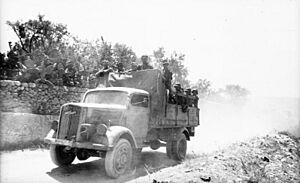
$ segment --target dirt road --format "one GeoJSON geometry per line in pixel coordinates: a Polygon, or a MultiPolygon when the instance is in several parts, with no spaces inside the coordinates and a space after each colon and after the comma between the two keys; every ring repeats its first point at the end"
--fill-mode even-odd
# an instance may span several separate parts
{"type": "MultiPolygon", "coordinates": [[[[155,151],[148,148],[143,149],[139,163],[135,171],[128,175],[116,180],[112,179],[106,176],[104,168],[104,160],[97,158],[91,158],[85,161],[79,161],[76,158],[72,165],[62,168],[53,164],[50,158],[49,150],[45,149],[26,150],[22,151],[2,152],[0,153],[1,167],[1,171],[0,182],[3,183],[47,183],[58,182],[62,183],[91,182],[89,183],[98,182],[110,182],[117,183],[126,182],[147,175],[147,172],[153,172],[163,168],[170,167],[178,164],[179,163],[168,158],[165,152],[165,147],[162,147],[155,151]]],[[[206,153],[217,149],[221,147],[221,142],[214,138],[204,138],[209,134],[204,131],[200,134],[200,127],[197,131],[197,137],[192,139],[192,141],[188,143],[188,152],[187,156],[191,157],[197,154],[206,153]]]]}
{"type": "Polygon", "coordinates": [[[117,180],[110,179],[106,176],[104,168],[104,160],[97,158],[91,158],[85,162],[81,161],[75,160],[72,165],[64,168],[58,167],[52,163],[48,150],[43,150],[40,149],[36,150],[31,150],[8,152],[1,152],[1,171],[0,182],[3,183],[9,182],[24,183],[48,183],[57,182],[66,183],[73,182],[71,183],[82,182],[110,182],[119,183],[124,182],[146,175],[147,173],[144,167],[145,164],[151,168],[159,169],[177,164],[175,161],[168,159],[165,153],[146,150],[142,152],[141,160],[135,171],[128,175],[117,180]]]}
{"type": "MultiPolygon", "coordinates": [[[[188,159],[201,156],[204,153],[209,153],[213,151],[223,149],[227,146],[237,141],[243,141],[254,136],[264,135],[272,131],[282,131],[291,129],[299,132],[299,101],[285,101],[280,100],[275,103],[250,101],[247,105],[242,105],[220,104],[212,102],[207,102],[201,105],[201,123],[200,127],[196,128],[196,137],[192,138],[191,142],[188,142],[188,159]]],[[[1,168],[0,182],[32,183],[36,182],[41,183],[62,182],[60,183],[91,182],[112,182],[116,183],[129,181],[147,175],[147,171],[156,171],[163,168],[174,166],[179,163],[167,158],[164,146],[157,151],[153,151],[148,148],[144,149],[139,163],[136,170],[121,179],[113,180],[107,177],[104,170],[104,161],[97,158],[90,159],[82,163],[76,159],[72,165],[64,168],[59,168],[52,163],[48,150],[31,150],[7,152],[0,152],[1,168]]]]}
{"type": "MultiPolygon", "coordinates": [[[[111,179],[106,176],[104,168],[104,160],[97,158],[91,158],[85,161],[79,161],[76,158],[72,165],[62,168],[53,164],[50,158],[49,150],[45,149],[26,150],[22,151],[2,152],[0,153],[1,165],[1,171],[0,182],[3,183],[52,183],[58,182],[63,183],[92,182],[107,182],[120,183],[129,181],[147,175],[147,171],[150,172],[157,171],[164,168],[173,166],[179,163],[168,158],[165,152],[165,147],[162,147],[155,151],[148,148],[143,149],[140,160],[136,169],[132,173],[117,180],[111,179]]],[[[195,154],[199,154],[215,150],[219,147],[216,142],[210,141],[199,140],[200,137],[204,137],[199,134],[197,139],[195,138],[190,142],[188,142],[188,152],[187,156],[192,156],[195,154]]]]}

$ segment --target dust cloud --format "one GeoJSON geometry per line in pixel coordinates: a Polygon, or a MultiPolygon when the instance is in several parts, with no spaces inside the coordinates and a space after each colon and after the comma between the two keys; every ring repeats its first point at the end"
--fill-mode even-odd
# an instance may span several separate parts
{"type": "Polygon", "coordinates": [[[228,145],[254,137],[278,132],[282,131],[286,131],[300,138],[300,98],[283,98],[267,97],[263,98],[255,97],[249,97],[243,100],[233,101],[200,100],[200,125],[196,129],[196,136],[192,138],[191,142],[189,142],[189,153],[206,153],[223,148],[228,145]]]}

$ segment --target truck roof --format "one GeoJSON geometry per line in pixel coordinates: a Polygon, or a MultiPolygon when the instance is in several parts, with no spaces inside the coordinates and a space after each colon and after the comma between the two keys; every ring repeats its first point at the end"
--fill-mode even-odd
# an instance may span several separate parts
{"type": "Polygon", "coordinates": [[[148,92],[144,90],[134,88],[124,87],[108,87],[106,88],[97,88],[88,90],[87,92],[100,91],[120,91],[125,92],[129,94],[137,93],[149,95],[149,92],[148,92]]]}

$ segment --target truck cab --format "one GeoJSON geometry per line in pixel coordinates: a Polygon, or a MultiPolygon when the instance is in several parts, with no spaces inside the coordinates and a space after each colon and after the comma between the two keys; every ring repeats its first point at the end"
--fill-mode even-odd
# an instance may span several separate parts
{"type": "Polygon", "coordinates": [[[162,73],[158,70],[145,70],[131,73],[131,77],[127,78],[114,79],[110,84],[114,87],[98,88],[86,91],[80,103],[69,103],[65,104],[61,107],[59,121],[54,121],[50,131],[44,141],[50,144],[50,154],[53,162],[59,166],[71,164],[76,157],[80,160],[85,160],[91,156],[95,156],[105,158],[105,169],[108,176],[116,178],[123,174],[131,167],[133,158],[136,153],[141,151],[143,147],[150,147],[153,149],[157,149],[162,146],[166,146],[168,157],[178,160],[183,160],[185,156],[187,147],[187,142],[194,133],[194,128],[199,125],[199,109],[194,106],[189,106],[187,111],[183,111],[183,106],[176,103],[168,103],[166,89],[163,83],[162,73]]]}

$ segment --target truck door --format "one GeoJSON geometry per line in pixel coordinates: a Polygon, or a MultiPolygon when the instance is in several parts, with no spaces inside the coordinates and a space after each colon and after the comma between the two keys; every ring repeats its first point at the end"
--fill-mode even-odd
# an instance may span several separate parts
{"type": "Polygon", "coordinates": [[[127,115],[126,125],[133,133],[138,144],[138,145],[142,144],[146,137],[148,129],[149,115],[150,111],[149,104],[149,96],[145,94],[133,94],[129,105],[129,109],[127,115]]]}

